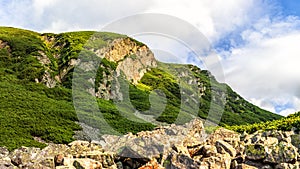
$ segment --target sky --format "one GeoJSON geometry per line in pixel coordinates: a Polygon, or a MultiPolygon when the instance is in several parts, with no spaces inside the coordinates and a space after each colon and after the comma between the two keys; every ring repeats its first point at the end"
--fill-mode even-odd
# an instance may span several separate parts
{"type": "MultiPolygon", "coordinates": [[[[110,23],[124,17],[136,14],[153,13],[165,14],[179,18],[194,26],[204,35],[217,54],[225,77],[223,81],[228,84],[244,98],[252,103],[265,109],[285,116],[289,114],[300,110],[300,70],[297,66],[300,62],[300,1],[296,0],[202,0],[149,0],[145,1],[135,0],[52,0],[0,0],[0,25],[16,27],[42,32],[60,32],[84,30],[100,30],[110,23]]],[[[168,45],[174,52],[171,56],[179,56],[176,58],[172,57],[156,56],[159,60],[168,62],[200,64],[186,50],[182,51],[175,44],[169,43],[170,39],[160,37],[157,41],[155,36],[136,37],[150,46],[150,48],[156,48],[162,44],[168,45]]],[[[137,22],[133,27],[140,27],[137,22]]]]}

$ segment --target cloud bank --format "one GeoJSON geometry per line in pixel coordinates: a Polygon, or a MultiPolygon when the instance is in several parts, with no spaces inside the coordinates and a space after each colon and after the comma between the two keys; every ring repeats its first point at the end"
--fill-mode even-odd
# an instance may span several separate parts
{"type": "MultiPolygon", "coordinates": [[[[147,1],[131,0],[122,1],[120,0],[92,0],[86,1],[74,0],[70,1],[66,0],[10,0],[0,0],[0,25],[19,27],[33,30],[41,32],[61,32],[79,30],[99,30],[104,26],[111,22],[126,16],[141,13],[147,13],[151,12],[172,15],[187,21],[199,29],[207,38],[216,49],[224,70],[226,81],[230,86],[244,97],[251,102],[268,110],[284,115],[300,110],[300,81],[298,77],[300,74],[300,69],[297,67],[300,62],[300,49],[297,44],[300,44],[300,20],[298,16],[285,13],[286,10],[280,5],[279,1],[249,0],[230,0],[226,1],[220,0],[192,0],[188,1],[176,0],[151,0],[147,1]]],[[[158,59],[165,61],[184,63],[193,63],[198,64],[197,58],[193,58],[186,49],[181,49],[169,43],[165,43],[168,48],[174,48],[174,54],[177,58],[169,58],[162,56],[158,56],[158,59]]],[[[161,38],[157,40],[155,37],[140,37],[140,39],[151,47],[156,48],[164,48],[161,38]]],[[[140,26],[138,22],[132,26],[140,26]]]]}
{"type": "Polygon", "coordinates": [[[299,19],[296,17],[288,17],[283,20],[275,20],[271,21],[269,18],[264,18],[259,21],[249,29],[245,30],[241,33],[241,37],[245,45],[237,47],[233,47],[228,51],[224,51],[223,55],[227,57],[222,62],[224,66],[227,82],[229,83],[243,95],[252,102],[273,112],[276,112],[282,115],[287,115],[300,109],[299,90],[300,92],[300,81],[299,77],[300,73],[300,69],[297,68],[300,62],[300,51],[299,44],[300,40],[299,19]]]}

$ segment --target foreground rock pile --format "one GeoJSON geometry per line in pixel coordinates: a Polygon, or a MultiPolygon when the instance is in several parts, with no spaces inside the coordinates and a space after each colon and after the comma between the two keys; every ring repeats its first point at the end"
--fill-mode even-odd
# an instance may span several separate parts
{"type": "Polygon", "coordinates": [[[0,169],[9,168],[48,169],[52,168],[63,169],[100,169],[105,168],[114,169],[118,168],[123,169],[161,169],[165,168],[170,169],[298,169],[300,164],[300,136],[292,132],[271,131],[263,132],[257,132],[253,134],[240,134],[221,128],[217,129],[214,133],[208,136],[205,133],[201,120],[195,120],[182,126],[171,125],[157,128],[153,131],[146,131],[138,133],[137,135],[129,134],[122,136],[113,136],[109,135],[103,136],[103,142],[97,144],[84,141],[76,141],[66,145],[49,144],[45,149],[23,147],[10,152],[3,148],[0,149],[0,169]]]}

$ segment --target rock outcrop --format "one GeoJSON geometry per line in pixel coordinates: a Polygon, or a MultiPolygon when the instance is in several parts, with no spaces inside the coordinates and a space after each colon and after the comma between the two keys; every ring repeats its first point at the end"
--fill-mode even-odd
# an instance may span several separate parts
{"type": "MultiPolygon", "coordinates": [[[[98,57],[102,59],[104,58],[111,62],[117,63],[118,65],[116,71],[118,75],[122,72],[125,76],[127,80],[135,84],[138,82],[149,69],[157,66],[157,62],[151,50],[145,45],[131,38],[127,37],[123,37],[121,38],[117,38],[113,40],[105,40],[105,45],[98,48],[94,48],[86,47],[82,44],[83,48],[98,56],[98,57]]],[[[36,78],[36,82],[45,84],[47,87],[52,88],[62,83],[68,74],[72,73],[72,69],[81,62],[81,59],[86,59],[81,57],[81,53],[77,51],[76,57],[70,59],[64,64],[60,63],[60,68],[57,64],[53,67],[59,67],[58,73],[53,71],[51,67],[52,62],[63,62],[58,60],[64,60],[63,55],[66,53],[61,53],[57,51],[69,51],[66,49],[71,47],[71,42],[63,41],[60,36],[56,37],[52,34],[48,36],[45,35],[41,37],[45,43],[49,48],[50,51],[52,49],[56,52],[43,51],[43,50],[36,51],[35,56],[39,62],[43,65],[45,69],[44,74],[40,79],[36,78]],[[51,53],[52,58],[49,57],[50,53],[51,53]],[[78,59],[74,59],[78,56],[78,59]],[[48,52],[48,56],[46,53],[48,52]]],[[[10,53],[11,49],[8,42],[0,40],[0,49],[7,49],[8,53],[10,53]]],[[[100,40],[92,35],[89,40],[85,44],[92,43],[95,40],[100,40]]],[[[86,65],[85,70],[89,70],[95,68],[94,66],[90,65],[86,65]]],[[[104,81],[110,81],[113,79],[110,77],[104,77],[104,81]]],[[[111,72],[111,76],[115,70],[107,70],[111,72]]],[[[101,96],[99,93],[97,96],[101,96]]],[[[100,88],[99,92],[100,90],[104,88],[100,88]]],[[[97,33],[94,35],[97,36],[97,33]]]]}
{"type": "Polygon", "coordinates": [[[122,96],[118,96],[118,85],[113,86],[111,85],[116,78],[122,75],[130,82],[134,84],[137,84],[139,80],[143,77],[146,72],[153,68],[157,67],[157,62],[151,50],[145,45],[137,44],[137,42],[129,38],[123,39],[116,39],[108,44],[107,47],[102,48],[96,51],[97,57],[104,58],[111,62],[117,63],[116,70],[105,67],[100,63],[100,65],[110,73],[103,72],[102,79],[99,85],[97,92],[95,94],[96,97],[101,98],[108,100],[111,99],[119,98],[122,96]]]}
{"type": "Polygon", "coordinates": [[[65,169],[100,169],[104,168],[115,169],[119,168],[126,169],[193,169],[298,169],[300,164],[299,149],[299,136],[293,132],[272,131],[258,132],[251,134],[244,133],[240,134],[234,132],[223,128],[219,128],[210,135],[206,135],[201,121],[196,119],[184,125],[180,126],[175,125],[159,127],[152,131],[144,131],[134,135],[130,133],[123,136],[115,136],[109,135],[103,136],[103,142],[99,143],[83,141],[74,141],[68,145],[56,144],[49,144],[45,149],[22,147],[11,152],[4,148],[0,148],[0,168],[19,168],[46,169],[50,168],[65,169]]]}
{"type": "Polygon", "coordinates": [[[122,71],[127,79],[128,80],[134,82],[132,83],[137,83],[143,76],[149,68],[156,67],[157,63],[151,50],[145,45],[138,43],[130,38],[122,38],[120,39],[116,39],[114,40],[105,47],[95,52],[99,57],[107,59],[109,61],[113,62],[118,63],[117,70],[119,74],[121,70],[122,71]]]}
{"type": "MultiPolygon", "coordinates": [[[[40,63],[44,66],[45,70],[41,79],[36,78],[36,82],[44,84],[48,87],[52,88],[63,83],[68,80],[68,77],[72,76],[75,67],[80,65],[80,66],[85,72],[93,71],[97,72],[97,68],[105,70],[99,75],[94,74],[88,82],[92,84],[92,86],[96,86],[97,90],[94,87],[87,89],[91,94],[99,98],[105,99],[107,100],[122,97],[117,95],[118,91],[113,91],[119,89],[113,89],[112,82],[121,75],[127,80],[133,84],[137,84],[144,74],[152,68],[157,67],[157,62],[151,50],[145,45],[128,37],[125,37],[112,40],[107,40],[105,45],[98,48],[96,47],[91,48],[87,47],[83,44],[83,50],[87,50],[84,52],[79,52],[72,58],[65,63],[60,65],[58,73],[51,69],[51,61],[44,51],[38,51],[38,55],[36,57],[40,63]],[[116,65],[115,69],[104,64],[101,59],[105,59],[109,62],[111,62],[116,65]],[[101,78],[97,85],[95,80],[96,76],[100,76],[101,78]],[[97,61],[90,56],[98,56],[97,61]],[[87,57],[87,53],[89,53],[87,57]]],[[[65,43],[61,44],[61,42],[53,37],[44,37],[45,42],[49,45],[51,49],[55,49],[58,51],[62,51],[69,46],[65,43]]],[[[52,59],[58,62],[62,62],[64,59],[61,53],[55,53],[52,59]]],[[[93,40],[100,40],[92,36],[85,44],[93,43],[93,40]]],[[[5,46],[5,43],[0,42],[0,48],[5,46]]]]}

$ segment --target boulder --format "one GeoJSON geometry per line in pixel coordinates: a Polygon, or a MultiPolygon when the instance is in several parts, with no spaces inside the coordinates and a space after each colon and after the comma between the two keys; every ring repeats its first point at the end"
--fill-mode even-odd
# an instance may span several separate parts
{"type": "Polygon", "coordinates": [[[219,169],[230,169],[231,165],[231,156],[228,154],[217,154],[217,155],[201,159],[202,164],[203,162],[209,164],[210,168],[219,169]]]}
{"type": "Polygon", "coordinates": [[[77,169],[102,169],[102,167],[101,163],[91,159],[77,159],[73,162],[73,166],[77,169]]]}
{"type": "Polygon", "coordinates": [[[208,139],[209,144],[214,145],[217,140],[240,140],[240,134],[237,133],[233,131],[223,128],[219,128],[209,136],[208,139]]]}
{"type": "MultiPolygon", "coordinates": [[[[9,154],[9,158],[11,159],[11,163],[21,168],[25,168],[31,166],[33,166],[34,163],[38,163],[44,161],[46,164],[45,159],[45,157],[40,155],[41,154],[41,150],[38,148],[34,148],[22,147],[18,149],[16,149],[9,154]]],[[[47,167],[54,167],[54,160],[50,159],[52,160],[49,160],[49,163],[47,163],[47,167]]]]}
{"type": "Polygon", "coordinates": [[[163,166],[166,168],[182,169],[186,168],[187,169],[196,169],[200,168],[201,164],[199,161],[195,161],[195,160],[187,156],[182,154],[178,154],[174,151],[172,151],[164,162],[163,166]]]}
{"type": "Polygon", "coordinates": [[[236,151],[230,144],[226,142],[221,140],[217,140],[216,143],[216,145],[215,145],[219,153],[221,153],[223,149],[224,151],[225,149],[225,153],[226,151],[231,157],[235,157],[236,155],[236,151]]]}

